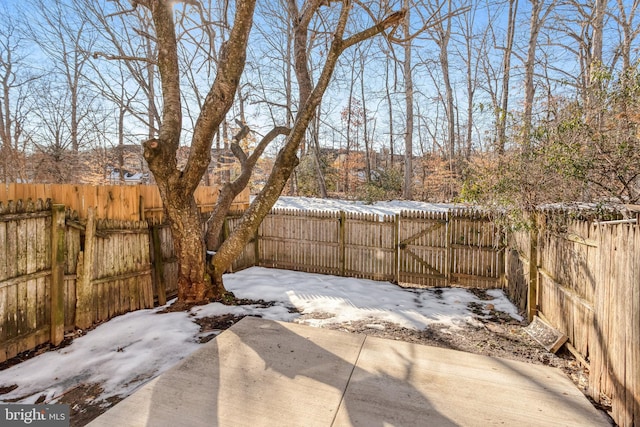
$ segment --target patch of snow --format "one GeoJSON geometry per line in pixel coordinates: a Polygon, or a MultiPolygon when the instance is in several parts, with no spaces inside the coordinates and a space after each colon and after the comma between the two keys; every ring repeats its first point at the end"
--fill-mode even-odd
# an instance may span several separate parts
{"type": "Polygon", "coordinates": [[[413,210],[424,211],[443,212],[453,208],[465,206],[458,204],[432,203],[413,201],[401,201],[401,200],[377,202],[372,204],[367,204],[361,201],[350,201],[335,199],[324,199],[305,197],[297,197],[281,196],[273,207],[278,208],[313,211],[311,210],[324,211],[341,211],[359,213],[371,213],[381,215],[394,215],[404,210],[413,210]]]}
{"type": "Polygon", "coordinates": [[[47,403],[55,403],[62,394],[80,384],[100,383],[105,390],[95,401],[115,396],[124,397],[132,393],[144,383],[163,372],[200,347],[200,327],[193,321],[199,318],[228,314],[258,316],[267,319],[291,322],[299,321],[300,314],[290,312],[294,308],[303,313],[319,313],[323,319],[308,319],[303,323],[319,327],[331,323],[348,323],[364,320],[369,328],[384,329],[383,323],[388,322],[412,329],[423,329],[437,323],[445,334],[467,325],[479,325],[479,321],[469,308],[469,303],[493,304],[496,310],[504,311],[520,321],[516,309],[499,289],[486,292],[494,299],[490,301],[481,301],[471,293],[461,289],[403,289],[391,283],[255,267],[224,276],[226,287],[238,297],[256,300],[274,301],[275,305],[264,307],[259,305],[229,306],[217,303],[194,307],[188,312],[161,312],[166,306],[122,315],[100,325],[64,348],[45,353],[0,372],[0,386],[18,385],[16,389],[0,397],[0,402],[15,398],[20,403],[33,403],[44,393],[47,403]]]}
{"type": "Polygon", "coordinates": [[[519,315],[517,309],[501,289],[492,289],[486,291],[486,294],[494,298],[491,302],[494,306],[495,310],[507,313],[513,318],[519,321],[524,321],[523,317],[519,315]]]}
{"type": "Polygon", "coordinates": [[[21,403],[35,403],[42,393],[46,395],[46,402],[54,403],[60,395],[79,384],[103,383],[102,399],[117,395],[126,396],[152,378],[159,375],[199,347],[194,338],[200,327],[191,320],[186,312],[158,313],[164,306],[155,309],[141,310],[116,317],[75,340],[68,346],[58,350],[45,353],[0,372],[0,385],[18,384],[18,388],[2,396],[2,401],[19,397],[21,403]]]}

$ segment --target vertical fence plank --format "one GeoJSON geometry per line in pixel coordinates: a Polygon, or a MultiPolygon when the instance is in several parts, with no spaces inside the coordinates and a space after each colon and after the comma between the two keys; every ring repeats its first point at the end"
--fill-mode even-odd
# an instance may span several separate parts
{"type": "Polygon", "coordinates": [[[65,205],[53,205],[52,210],[52,219],[53,217],[51,246],[52,262],[51,288],[50,293],[51,297],[50,312],[51,319],[50,332],[50,341],[55,346],[59,345],[64,338],[64,278],[65,256],[65,205]]]}
{"type": "Polygon", "coordinates": [[[76,326],[82,329],[88,328],[93,324],[94,316],[94,299],[92,282],[94,270],[95,232],[96,228],[95,219],[95,212],[94,208],[89,208],[87,212],[87,221],[85,233],[85,240],[84,251],[82,254],[82,269],[79,268],[76,291],[77,296],[76,315],[76,326]]]}
{"type": "Polygon", "coordinates": [[[346,265],[345,229],[346,227],[346,215],[344,211],[341,211],[339,218],[339,263],[340,275],[343,276],[345,275],[346,265]]]}

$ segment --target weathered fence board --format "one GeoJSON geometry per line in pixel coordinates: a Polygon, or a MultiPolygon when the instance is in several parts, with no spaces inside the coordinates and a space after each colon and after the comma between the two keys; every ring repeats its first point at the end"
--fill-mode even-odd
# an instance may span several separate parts
{"type": "Polygon", "coordinates": [[[612,416],[619,425],[632,426],[640,423],[640,351],[640,273],[640,230],[638,225],[619,224],[598,226],[597,241],[602,256],[596,272],[598,284],[595,294],[595,326],[592,330],[590,353],[590,392],[595,401],[600,401],[601,393],[610,397],[612,402],[612,416]]]}
{"type": "Polygon", "coordinates": [[[446,286],[450,278],[451,268],[450,270],[451,255],[448,245],[449,238],[448,217],[448,212],[402,212],[399,217],[399,264],[398,283],[424,286],[446,286]]]}
{"type": "Polygon", "coordinates": [[[34,203],[30,201],[0,205],[0,362],[48,341],[50,337],[50,306],[49,293],[51,270],[51,253],[49,249],[51,236],[51,206],[41,201],[34,203]]]}
{"type": "Polygon", "coordinates": [[[96,249],[94,253],[94,265],[91,285],[94,289],[93,293],[94,309],[94,322],[100,322],[129,311],[153,307],[153,292],[152,271],[150,259],[149,229],[146,221],[140,221],[98,220],[96,227],[96,249]]]}
{"type": "Polygon", "coordinates": [[[264,220],[259,228],[258,237],[259,266],[274,267],[309,272],[340,275],[341,271],[340,258],[340,214],[336,212],[306,212],[283,210],[273,210],[264,220]]]}
{"type": "Polygon", "coordinates": [[[377,217],[377,215],[357,213],[348,213],[341,216],[341,220],[344,224],[344,268],[341,275],[376,280],[396,281],[397,275],[397,264],[396,260],[397,242],[397,235],[396,218],[392,216],[377,217]]]}
{"type": "MultiPolygon", "coordinates": [[[[504,271],[503,250],[499,230],[480,214],[460,211],[451,216],[448,212],[405,212],[396,216],[381,216],[369,214],[336,212],[310,212],[290,210],[274,210],[265,219],[259,229],[255,263],[262,266],[390,281],[411,286],[445,286],[452,285],[472,287],[502,287],[504,271]]],[[[245,248],[245,253],[252,250],[245,248]]]]}
{"type": "Polygon", "coordinates": [[[451,261],[450,272],[451,282],[461,286],[470,287],[493,288],[499,288],[503,286],[504,263],[502,233],[500,229],[484,215],[480,212],[471,210],[454,210],[449,217],[449,242],[451,261]]]}

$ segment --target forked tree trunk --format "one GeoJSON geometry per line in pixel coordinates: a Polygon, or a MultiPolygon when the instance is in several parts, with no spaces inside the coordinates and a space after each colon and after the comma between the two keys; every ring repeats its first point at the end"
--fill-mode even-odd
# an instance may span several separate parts
{"type": "Polygon", "coordinates": [[[136,4],[150,9],[153,18],[158,55],[157,64],[160,72],[163,101],[162,120],[158,136],[143,143],[145,158],[155,178],[170,222],[178,264],[178,300],[183,303],[201,302],[224,292],[224,288],[213,285],[206,270],[206,257],[203,226],[193,194],[210,163],[211,147],[214,135],[231,107],[246,60],[246,49],[256,0],[237,1],[234,22],[228,39],[221,49],[217,75],[205,99],[193,133],[188,161],[183,169],[177,168],[177,153],[180,143],[182,123],[182,107],[178,58],[178,49],[173,12],[174,3],[162,0],[138,0],[136,4]]]}
{"type": "MultiPolygon", "coordinates": [[[[314,89],[308,70],[307,33],[309,23],[324,2],[314,2],[306,5],[299,14],[296,0],[289,0],[289,8],[295,23],[294,55],[300,95],[300,109],[284,147],[281,151],[265,188],[245,213],[239,225],[222,245],[213,258],[209,274],[207,269],[203,226],[194,197],[195,189],[208,168],[213,137],[232,105],[245,64],[247,44],[256,0],[237,0],[234,23],[228,38],[221,49],[216,78],[205,99],[193,133],[188,161],[182,170],[177,168],[177,151],[179,147],[182,124],[181,100],[177,43],[173,13],[173,2],[162,0],[137,0],[136,4],[148,8],[152,14],[158,47],[157,63],[161,79],[163,102],[162,121],[157,138],[152,138],[144,143],[144,155],[157,182],[170,222],[179,266],[178,279],[179,302],[190,303],[221,296],[226,292],[222,282],[222,275],[240,253],[279,196],[297,163],[297,152],[309,124],[331,78],[337,59],[345,49],[379,33],[402,20],[403,13],[396,13],[371,27],[342,40],[352,3],[344,1],[324,68],[314,89]]],[[[250,170],[251,157],[234,151],[246,168],[250,170]]]]}

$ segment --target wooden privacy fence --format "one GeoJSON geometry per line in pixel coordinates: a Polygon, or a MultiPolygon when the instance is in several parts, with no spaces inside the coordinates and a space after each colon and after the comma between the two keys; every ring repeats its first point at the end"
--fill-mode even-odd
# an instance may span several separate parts
{"type": "Polygon", "coordinates": [[[536,314],[568,336],[571,350],[589,367],[589,395],[600,403],[605,395],[612,401],[612,416],[619,426],[634,426],[640,424],[640,228],[637,217],[632,220],[598,222],[591,219],[578,218],[563,212],[543,212],[535,216],[535,226],[531,229],[510,234],[507,255],[507,280],[510,297],[523,308],[528,307],[530,317],[536,314]]]}
{"type": "MultiPolygon", "coordinates": [[[[64,204],[67,208],[77,211],[81,218],[87,217],[89,207],[95,207],[97,217],[103,219],[126,220],[136,221],[151,218],[163,222],[163,207],[158,188],[154,185],[100,185],[60,184],[14,184],[0,184],[0,202],[7,202],[11,200],[41,200],[51,199],[54,204],[64,204]]],[[[217,200],[219,188],[215,186],[210,187],[199,186],[195,192],[196,201],[202,212],[208,212],[212,210],[217,200]]],[[[245,189],[234,201],[232,210],[244,210],[249,204],[249,190],[245,189]]]]}
{"type": "MultiPolygon", "coordinates": [[[[233,265],[234,270],[256,265],[397,282],[409,286],[506,287],[511,298],[531,316],[538,314],[569,337],[571,348],[590,368],[589,391],[596,402],[607,396],[612,400],[614,421],[623,426],[638,425],[640,416],[640,225],[631,221],[597,222],[553,212],[538,213],[531,229],[509,233],[505,249],[501,229],[475,210],[453,210],[446,212],[406,212],[390,216],[337,212],[311,212],[272,210],[258,229],[256,235],[233,265]]],[[[46,342],[60,344],[67,329],[84,328],[125,312],[153,306],[155,297],[161,303],[177,289],[177,266],[169,227],[150,217],[148,221],[101,219],[89,208],[86,218],[62,205],[39,201],[0,203],[0,362],[46,342]]],[[[228,234],[238,223],[238,217],[228,217],[223,231],[228,234]]]]}
{"type": "Polygon", "coordinates": [[[153,291],[154,275],[151,268],[149,230],[146,222],[138,221],[97,220],[90,209],[87,221],[78,219],[77,212],[66,209],[64,205],[55,205],[40,201],[0,203],[0,362],[47,342],[57,345],[63,340],[65,331],[77,327],[84,328],[126,312],[153,306],[153,291]]]}
{"type": "MultiPolygon", "coordinates": [[[[256,265],[310,272],[390,281],[413,286],[454,286],[493,288],[502,286],[504,266],[502,236],[498,228],[478,211],[460,209],[443,212],[403,212],[398,215],[381,216],[361,213],[273,210],[262,223],[255,238],[234,265],[235,269],[256,265]]],[[[233,230],[238,219],[228,218],[228,229],[233,230]]]]}

